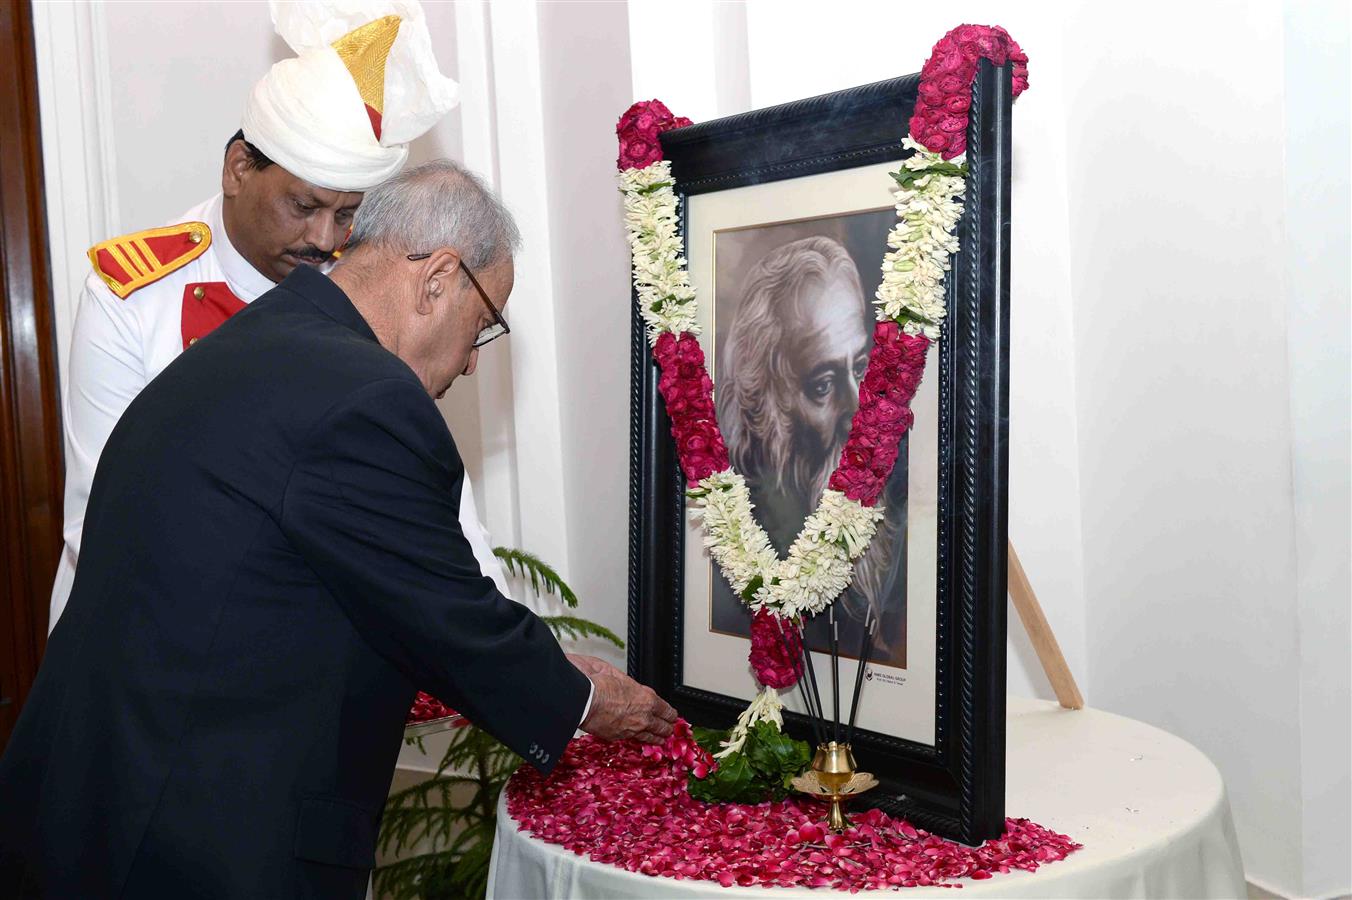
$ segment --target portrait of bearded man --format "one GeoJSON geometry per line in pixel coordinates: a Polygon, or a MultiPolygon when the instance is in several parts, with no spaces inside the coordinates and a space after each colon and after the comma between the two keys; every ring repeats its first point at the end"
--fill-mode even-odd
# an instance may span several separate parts
{"type": "MultiPolygon", "coordinates": [[[[734,468],[746,477],[758,518],[782,557],[820,498],[848,437],[872,343],[873,314],[856,259],[843,242],[858,244],[861,256],[877,255],[891,210],[741,231],[718,235],[755,243],[755,251],[739,255],[740,286],[730,298],[719,298],[720,334],[715,359],[716,411],[734,468]],[[815,230],[829,233],[793,238],[815,230]],[[776,237],[766,250],[766,237],[776,237]]],[[[870,547],[857,563],[852,584],[834,603],[842,647],[855,654],[868,609],[881,618],[871,657],[875,662],[898,667],[906,666],[906,557],[907,447],[904,439],[897,465],[880,500],[886,514],[870,547]]],[[[716,632],[748,634],[749,614],[719,574],[714,577],[711,623],[716,632]]],[[[809,646],[825,651],[830,632],[825,613],[808,623],[809,646]]]]}

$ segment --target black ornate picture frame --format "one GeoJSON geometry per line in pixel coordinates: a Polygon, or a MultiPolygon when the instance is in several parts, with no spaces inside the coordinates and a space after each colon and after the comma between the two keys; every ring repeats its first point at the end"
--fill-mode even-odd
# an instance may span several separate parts
{"type": "MultiPolygon", "coordinates": [[[[946,280],[948,314],[935,366],[924,377],[938,379],[938,525],[933,746],[872,733],[857,734],[854,748],[861,768],[875,773],[883,784],[865,801],[938,834],[973,845],[1004,831],[1005,700],[1011,84],[1009,69],[982,61],[973,91],[968,140],[965,209],[958,230],[961,246],[946,280]]],[[[686,500],[683,481],[641,319],[635,311],[632,327],[630,474],[628,667],[631,675],[654,688],[694,724],[726,728],[735,720],[746,701],[686,685],[681,672],[686,500]]],[[[694,195],[896,160],[916,98],[919,76],[913,75],[667,132],[661,138],[682,202],[694,195]]],[[[807,721],[786,712],[785,727],[795,737],[807,739],[807,721]]]]}

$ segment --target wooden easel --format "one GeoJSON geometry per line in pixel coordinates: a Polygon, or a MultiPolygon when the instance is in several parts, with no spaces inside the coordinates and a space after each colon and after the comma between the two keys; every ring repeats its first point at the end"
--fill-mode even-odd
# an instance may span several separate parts
{"type": "Polygon", "coordinates": [[[1081,709],[1085,705],[1078,687],[1011,541],[1008,545],[1007,578],[1009,595],[1060,705],[1067,709],[1081,709]]]}

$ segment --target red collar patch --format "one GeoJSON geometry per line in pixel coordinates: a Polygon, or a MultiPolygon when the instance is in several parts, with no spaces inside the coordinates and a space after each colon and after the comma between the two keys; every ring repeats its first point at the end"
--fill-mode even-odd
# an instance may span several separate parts
{"type": "Polygon", "coordinates": [[[236,313],[245,308],[246,304],[232,293],[225,282],[188,283],[184,289],[181,320],[183,346],[184,350],[209,333],[236,313]]]}

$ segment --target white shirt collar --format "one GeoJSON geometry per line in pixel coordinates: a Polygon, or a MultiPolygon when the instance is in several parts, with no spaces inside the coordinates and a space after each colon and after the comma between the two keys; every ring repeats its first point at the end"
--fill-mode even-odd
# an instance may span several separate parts
{"type": "Polygon", "coordinates": [[[223,221],[223,196],[217,193],[207,204],[204,214],[204,219],[211,230],[213,245],[220,268],[232,293],[247,304],[274,287],[275,283],[252,266],[231,243],[223,221]]]}

